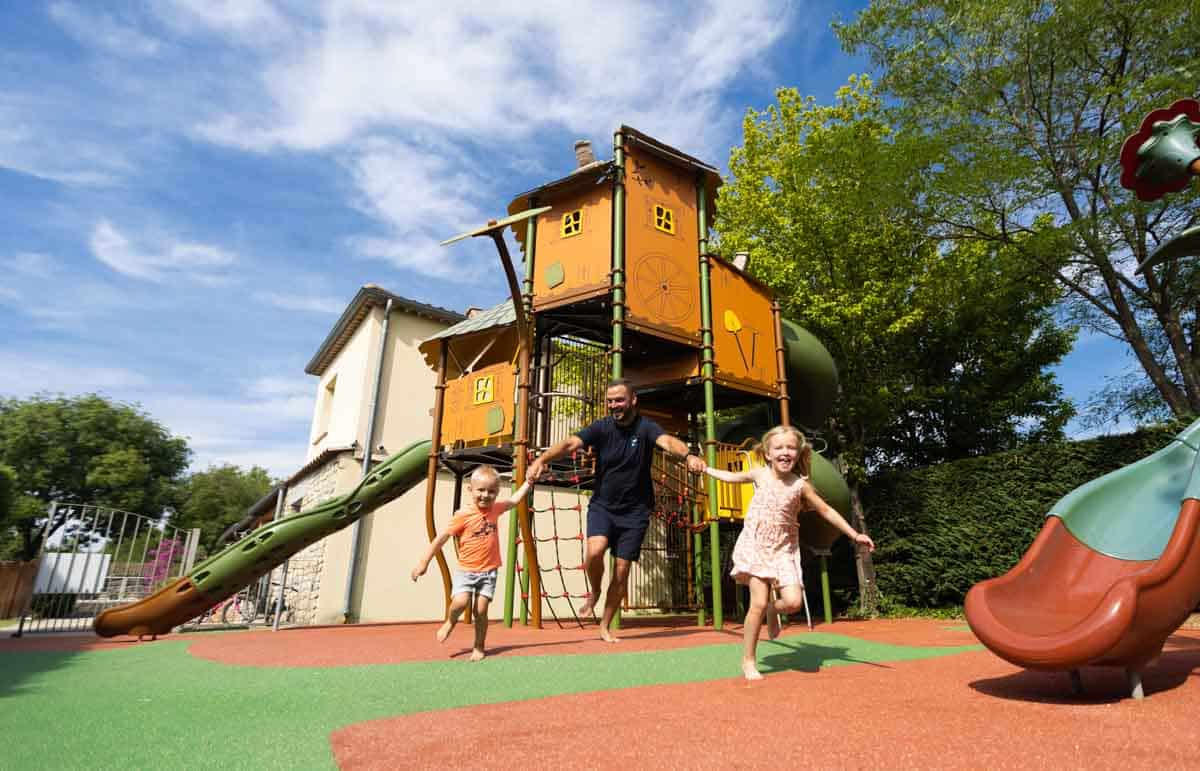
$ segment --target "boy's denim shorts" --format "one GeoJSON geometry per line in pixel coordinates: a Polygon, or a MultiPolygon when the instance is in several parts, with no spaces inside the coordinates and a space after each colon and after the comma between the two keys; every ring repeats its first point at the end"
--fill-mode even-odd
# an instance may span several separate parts
{"type": "Polygon", "coordinates": [[[455,570],[453,574],[452,589],[452,596],[464,593],[476,592],[490,600],[494,598],[498,577],[498,569],[477,572],[471,571],[455,570]]]}

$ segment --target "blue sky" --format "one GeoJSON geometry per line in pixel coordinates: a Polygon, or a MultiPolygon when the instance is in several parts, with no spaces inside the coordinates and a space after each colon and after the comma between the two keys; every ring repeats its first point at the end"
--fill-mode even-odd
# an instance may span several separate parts
{"type": "MultiPolygon", "coordinates": [[[[504,288],[490,245],[475,240],[442,250],[437,242],[503,214],[512,196],[570,172],[574,139],[587,138],[607,158],[613,128],[624,122],[724,169],[746,108],[770,105],[775,88],[789,85],[824,102],[865,62],[842,53],[828,25],[835,13],[850,18],[865,2],[606,3],[470,4],[353,0],[317,3],[288,0],[149,0],[139,3],[5,2],[0,38],[0,395],[95,392],[139,405],[173,432],[188,437],[197,470],[225,461],[286,476],[303,461],[316,382],[302,370],[359,286],[372,282],[410,298],[459,310],[503,300],[504,288]]],[[[1128,366],[1119,346],[1088,336],[1058,372],[1069,395],[1082,403],[1102,379],[1128,366]]]]}

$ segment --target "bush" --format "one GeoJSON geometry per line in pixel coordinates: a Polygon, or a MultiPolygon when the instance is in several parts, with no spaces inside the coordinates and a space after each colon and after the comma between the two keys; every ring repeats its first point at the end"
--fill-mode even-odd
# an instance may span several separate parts
{"type": "Polygon", "coordinates": [[[961,605],[967,592],[976,582],[1005,573],[1020,559],[1042,527],[1047,512],[1059,498],[1085,482],[1147,456],[1166,445],[1186,424],[1174,423],[1127,434],[1043,445],[984,457],[961,460],[911,472],[886,473],[873,478],[863,490],[863,501],[872,536],[878,545],[875,556],[878,589],[895,605],[922,608],[950,608],[961,605]]]}
{"type": "Polygon", "coordinates": [[[34,595],[31,602],[31,614],[38,618],[69,618],[73,616],[78,598],[78,593],[46,593],[34,595]]]}

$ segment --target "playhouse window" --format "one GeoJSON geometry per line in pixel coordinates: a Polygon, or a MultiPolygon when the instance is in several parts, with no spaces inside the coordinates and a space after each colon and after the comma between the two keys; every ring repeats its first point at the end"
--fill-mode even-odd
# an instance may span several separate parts
{"type": "Polygon", "coordinates": [[[655,228],[661,231],[671,234],[675,234],[675,222],[672,209],[661,205],[655,205],[655,228]]]}
{"type": "Polygon", "coordinates": [[[577,235],[581,233],[582,217],[582,210],[574,210],[563,215],[562,220],[561,234],[563,238],[577,235]]]}
{"type": "Polygon", "coordinates": [[[490,402],[494,400],[494,384],[493,377],[489,375],[487,376],[480,376],[475,379],[473,383],[473,404],[481,404],[490,402]]]}

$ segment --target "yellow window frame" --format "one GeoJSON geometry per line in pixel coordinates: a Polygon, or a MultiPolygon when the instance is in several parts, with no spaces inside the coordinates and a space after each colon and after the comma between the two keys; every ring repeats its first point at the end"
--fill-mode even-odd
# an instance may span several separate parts
{"type": "Polygon", "coordinates": [[[669,234],[675,235],[675,219],[673,209],[660,204],[655,204],[654,208],[655,224],[656,229],[669,234]]]}
{"type": "Polygon", "coordinates": [[[494,401],[494,379],[492,375],[477,376],[473,382],[473,405],[484,404],[494,401]]]}
{"type": "Polygon", "coordinates": [[[577,209],[564,214],[561,223],[561,236],[565,238],[580,235],[582,231],[582,209],[577,209]]]}

